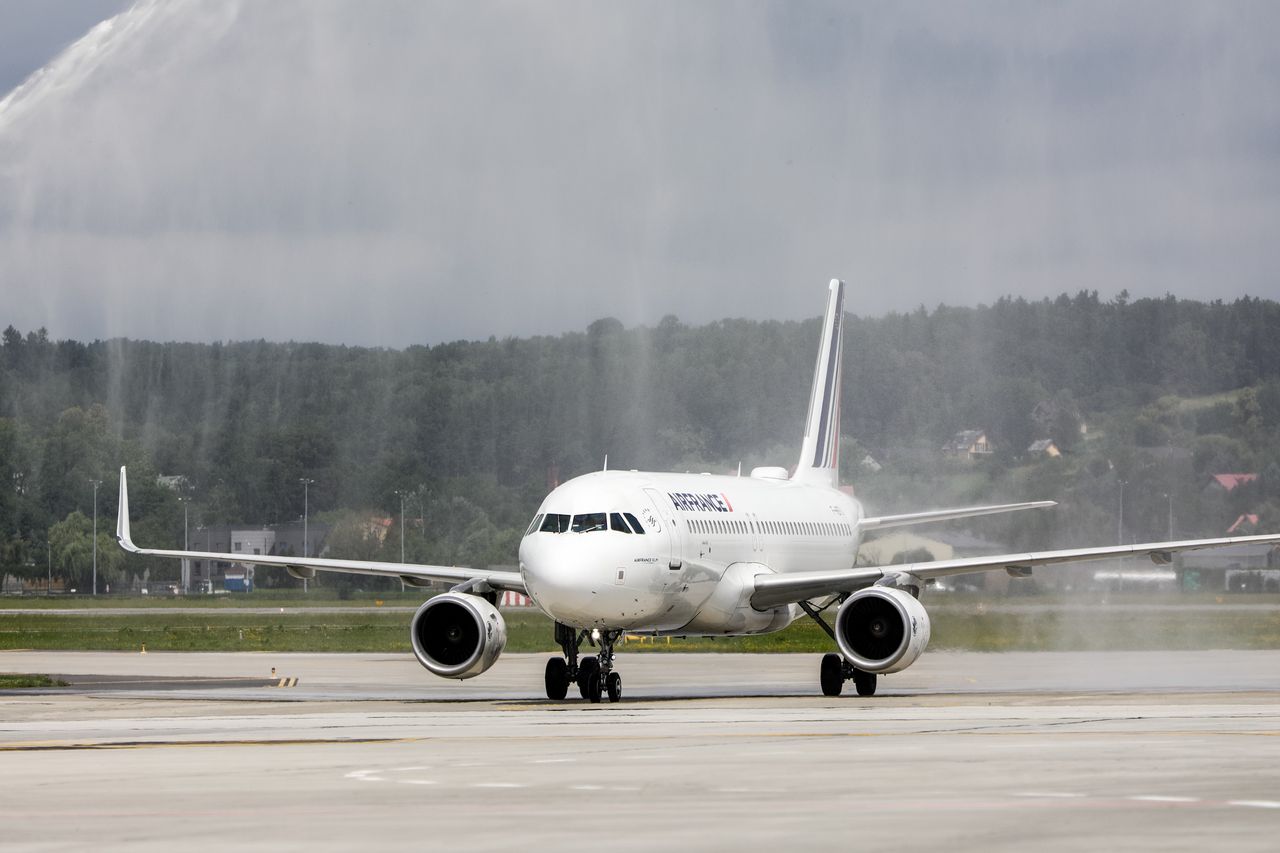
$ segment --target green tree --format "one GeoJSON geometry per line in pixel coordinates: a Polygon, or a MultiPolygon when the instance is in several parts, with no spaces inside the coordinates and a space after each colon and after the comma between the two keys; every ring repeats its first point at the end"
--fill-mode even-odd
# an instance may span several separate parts
{"type": "MultiPolygon", "coordinates": [[[[76,510],[50,528],[49,538],[55,570],[72,586],[88,591],[92,588],[94,549],[93,524],[90,518],[76,510]]],[[[123,578],[124,553],[100,524],[97,540],[97,569],[99,589],[104,589],[107,584],[118,584],[123,578]]]]}

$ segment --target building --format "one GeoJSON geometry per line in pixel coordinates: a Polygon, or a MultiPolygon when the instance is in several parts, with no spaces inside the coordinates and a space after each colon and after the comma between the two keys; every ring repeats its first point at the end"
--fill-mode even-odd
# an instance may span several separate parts
{"type": "Polygon", "coordinates": [[[1259,515],[1252,513],[1246,513],[1239,516],[1233,524],[1227,530],[1227,535],[1245,535],[1252,534],[1256,529],[1259,522],[1259,515]]]}
{"type": "Polygon", "coordinates": [[[890,565],[905,555],[928,552],[930,560],[949,559],[954,555],[953,549],[937,539],[902,530],[897,530],[864,542],[859,549],[859,560],[875,565],[890,565]]]}
{"type": "Polygon", "coordinates": [[[1201,590],[1235,592],[1280,592],[1280,548],[1266,544],[1245,544],[1188,552],[1179,557],[1177,571],[1180,578],[1179,587],[1185,591],[1201,590]]]}
{"type": "Polygon", "coordinates": [[[957,459],[974,460],[991,455],[994,449],[984,430],[971,429],[960,431],[942,448],[944,455],[957,459]]]}
{"type": "Polygon", "coordinates": [[[1061,456],[1061,452],[1052,439],[1042,439],[1033,442],[1027,449],[1027,453],[1032,456],[1041,457],[1057,458],[1061,456]]]}
{"type": "Polygon", "coordinates": [[[1254,481],[1258,478],[1258,473],[1227,473],[1212,475],[1205,489],[1206,492],[1230,493],[1240,486],[1254,481]]]}
{"type": "Polygon", "coordinates": [[[156,479],[157,485],[179,493],[185,493],[189,491],[189,481],[185,475],[158,475],[156,479]]]}
{"type": "Polygon", "coordinates": [[[326,523],[312,521],[307,527],[307,548],[303,547],[304,525],[302,521],[255,527],[244,525],[217,525],[197,528],[191,533],[190,544],[192,550],[229,554],[228,560],[191,560],[192,584],[198,589],[226,589],[238,591],[252,591],[254,570],[244,571],[244,565],[234,561],[235,556],[249,558],[256,555],[297,556],[317,556],[322,554],[329,529],[326,523]]]}

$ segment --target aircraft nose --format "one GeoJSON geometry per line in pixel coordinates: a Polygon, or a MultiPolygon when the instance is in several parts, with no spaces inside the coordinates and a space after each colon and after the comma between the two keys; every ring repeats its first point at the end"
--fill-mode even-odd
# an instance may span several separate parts
{"type": "Polygon", "coordinates": [[[526,541],[520,552],[520,566],[529,594],[542,609],[561,621],[576,620],[592,611],[591,602],[598,594],[598,583],[591,570],[578,555],[574,555],[572,547],[554,547],[547,542],[526,541]]]}
{"type": "Polygon", "coordinates": [[[578,627],[627,627],[648,613],[654,605],[648,592],[649,584],[638,569],[628,568],[622,554],[610,556],[599,547],[599,539],[593,543],[585,541],[591,534],[571,537],[529,537],[522,544],[520,550],[520,566],[527,590],[538,606],[558,621],[578,627]]]}

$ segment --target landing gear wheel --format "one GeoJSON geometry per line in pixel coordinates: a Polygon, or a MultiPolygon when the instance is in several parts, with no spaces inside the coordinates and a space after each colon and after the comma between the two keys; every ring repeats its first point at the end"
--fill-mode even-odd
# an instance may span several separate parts
{"type": "Polygon", "coordinates": [[[582,698],[589,698],[589,683],[591,675],[599,673],[599,663],[597,658],[593,656],[584,657],[581,661],[580,660],[577,682],[582,698]]]}
{"type": "Polygon", "coordinates": [[[855,670],[853,678],[858,696],[867,697],[872,696],[876,693],[877,677],[875,673],[869,673],[859,670],[855,670]]]}
{"type": "Polygon", "coordinates": [[[547,698],[555,700],[562,700],[566,697],[570,681],[568,673],[568,667],[566,661],[559,657],[553,657],[547,660],[544,679],[547,698]]]}
{"type": "Polygon", "coordinates": [[[601,677],[599,671],[593,671],[589,676],[586,691],[586,697],[591,703],[596,704],[601,703],[602,691],[601,677]]]}
{"type": "Polygon", "coordinates": [[[611,703],[615,703],[619,702],[622,696],[622,685],[620,675],[616,672],[609,672],[606,678],[606,688],[609,699],[611,703]]]}
{"type": "Polygon", "coordinates": [[[820,671],[820,679],[822,691],[825,696],[837,696],[841,695],[845,678],[843,668],[845,664],[840,654],[828,653],[823,656],[820,671]]]}

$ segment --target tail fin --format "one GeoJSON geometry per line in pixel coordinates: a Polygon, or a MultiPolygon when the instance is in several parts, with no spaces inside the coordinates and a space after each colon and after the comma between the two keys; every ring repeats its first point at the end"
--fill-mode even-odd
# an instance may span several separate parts
{"type": "Polygon", "coordinates": [[[816,366],[800,459],[792,480],[835,488],[838,484],[839,417],[840,413],[842,336],[844,313],[844,282],[834,278],[830,283],[830,292],[816,366]]]}

